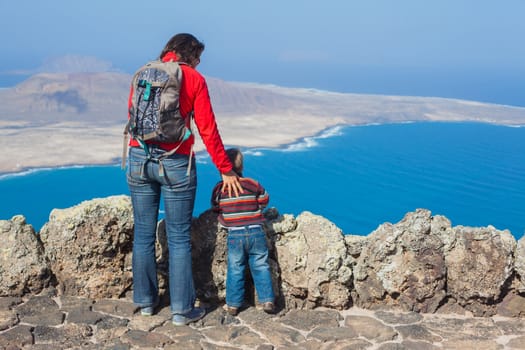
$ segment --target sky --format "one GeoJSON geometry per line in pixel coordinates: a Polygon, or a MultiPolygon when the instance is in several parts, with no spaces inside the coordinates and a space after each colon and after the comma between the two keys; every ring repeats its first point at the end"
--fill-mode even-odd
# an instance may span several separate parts
{"type": "Polygon", "coordinates": [[[268,0],[260,1],[238,0],[193,0],[189,1],[165,0],[148,1],[140,0],[95,0],[85,1],[63,0],[0,0],[0,80],[0,86],[7,87],[17,76],[22,77],[50,66],[53,59],[67,55],[88,56],[103,61],[101,66],[131,73],[146,61],[155,58],[172,35],[181,32],[190,32],[206,44],[198,69],[205,75],[232,81],[244,81],[345,92],[451,97],[505,104],[525,106],[525,20],[525,1],[521,0],[324,0],[268,0]]]}

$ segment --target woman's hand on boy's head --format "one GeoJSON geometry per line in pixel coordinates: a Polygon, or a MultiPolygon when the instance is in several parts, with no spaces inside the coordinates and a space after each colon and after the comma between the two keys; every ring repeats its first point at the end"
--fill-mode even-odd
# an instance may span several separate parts
{"type": "Polygon", "coordinates": [[[226,173],[222,173],[221,175],[223,183],[221,190],[222,192],[226,191],[231,198],[232,192],[232,190],[235,196],[235,197],[239,197],[239,193],[242,193],[242,187],[237,174],[232,170],[230,170],[230,171],[226,173]]]}

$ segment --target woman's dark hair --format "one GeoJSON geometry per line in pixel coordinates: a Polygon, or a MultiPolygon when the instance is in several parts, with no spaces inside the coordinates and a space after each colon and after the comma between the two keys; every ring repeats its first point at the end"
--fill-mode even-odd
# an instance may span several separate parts
{"type": "Polygon", "coordinates": [[[162,58],[167,53],[172,51],[176,53],[180,62],[190,63],[199,58],[205,47],[204,44],[197,39],[193,35],[186,33],[180,33],[173,36],[167,43],[161,53],[159,58],[162,58]]]}

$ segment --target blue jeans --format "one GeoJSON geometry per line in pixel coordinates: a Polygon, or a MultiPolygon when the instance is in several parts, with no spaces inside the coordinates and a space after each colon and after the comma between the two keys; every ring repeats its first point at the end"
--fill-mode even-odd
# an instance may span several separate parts
{"type": "MultiPolygon", "coordinates": [[[[134,233],[132,263],[133,277],[133,297],[134,303],[141,307],[152,306],[159,300],[155,249],[156,231],[161,195],[164,200],[166,231],[169,253],[169,287],[171,310],[173,314],[183,314],[192,310],[195,302],[195,293],[192,270],[191,245],[191,227],[197,180],[195,164],[192,164],[190,176],[186,175],[190,156],[175,154],[163,160],[164,176],[159,176],[159,161],[147,160],[146,154],[141,148],[130,147],[127,180],[132,200],[134,219],[134,233]]],[[[153,158],[165,152],[155,148],[150,149],[153,158]]]]}
{"type": "Polygon", "coordinates": [[[226,301],[227,305],[235,307],[240,307],[244,302],[245,271],[248,263],[253,278],[259,302],[262,303],[274,301],[274,296],[270,268],[268,261],[268,249],[264,231],[260,225],[257,225],[233,230],[229,230],[227,239],[228,257],[226,287],[226,301]]]}

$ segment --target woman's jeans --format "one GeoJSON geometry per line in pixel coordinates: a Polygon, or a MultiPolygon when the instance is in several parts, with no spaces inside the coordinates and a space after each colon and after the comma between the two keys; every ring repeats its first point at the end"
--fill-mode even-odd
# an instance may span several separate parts
{"type": "Polygon", "coordinates": [[[270,268],[268,261],[268,249],[265,234],[260,225],[252,225],[247,227],[231,228],[228,231],[227,245],[228,249],[228,256],[226,288],[226,304],[233,307],[238,307],[242,306],[244,300],[245,282],[245,271],[248,263],[253,278],[259,303],[274,302],[274,296],[270,268]]]}
{"type": "MultiPolygon", "coordinates": [[[[141,307],[154,306],[158,301],[158,285],[155,252],[156,231],[161,195],[164,201],[166,231],[169,253],[169,288],[171,307],[171,312],[175,314],[183,314],[192,310],[195,302],[195,291],[193,282],[191,252],[191,226],[197,182],[195,164],[192,164],[190,175],[186,175],[190,156],[175,154],[162,161],[164,176],[159,175],[159,162],[155,160],[148,160],[143,149],[135,147],[130,147],[127,180],[132,200],[134,219],[134,233],[132,263],[133,275],[133,297],[134,303],[141,307]]],[[[159,157],[164,151],[157,148],[150,148],[152,157],[159,157]]]]}

